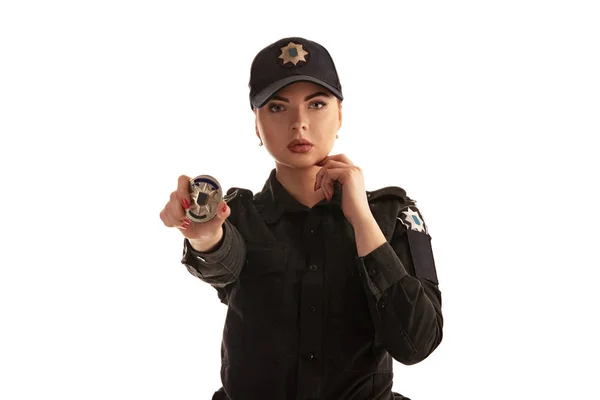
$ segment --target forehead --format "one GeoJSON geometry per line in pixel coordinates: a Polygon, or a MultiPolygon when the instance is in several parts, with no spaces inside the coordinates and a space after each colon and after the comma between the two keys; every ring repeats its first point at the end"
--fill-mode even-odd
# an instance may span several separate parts
{"type": "Polygon", "coordinates": [[[330,94],[329,90],[323,87],[318,85],[311,82],[296,82],[282,89],[275,94],[280,96],[287,97],[297,95],[299,96],[311,94],[317,92],[324,92],[330,94]]]}

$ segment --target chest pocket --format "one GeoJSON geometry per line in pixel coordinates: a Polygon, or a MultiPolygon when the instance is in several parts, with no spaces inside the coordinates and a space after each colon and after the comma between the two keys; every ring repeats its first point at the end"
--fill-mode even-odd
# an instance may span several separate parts
{"type": "Polygon", "coordinates": [[[282,244],[264,244],[246,243],[247,251],[245,264],[240,273],[240,279],[254,279],[264,275],[277,274],[281,272],[285,272],[285,265],[287,262],[287,247],[282,244]]]}
{"type": "Polygon", "coordinates": [[[247,244],[246,262],[239,276],[239,287],[243,300],[243,316],[246,320],[251,317],[254,322],[268,323],[272,322],[279,316],[278,312],[282,306],[285,277],[287,266],[287,249],[284,245],[276,244],[261,245],[247,244]]]}
{"type": "Polygon", "coordinates": [[[244,365],[255,363],[259,360],[270,361],[276,360],[282,354],[276,347],[281,340],[281,322],[285,316],[284,292],[285,288],[285,277],[288,261],[288,248],[281,244],[263,244],[247,243],[247,251],[246,262],[237,280],[236,297],[238,308],[241,313],[238,326],[233,327],[231,334],[236,335],[241,342],[241,348],[238,354],[229,354],[229,358],[235,362],[244,365]]]}

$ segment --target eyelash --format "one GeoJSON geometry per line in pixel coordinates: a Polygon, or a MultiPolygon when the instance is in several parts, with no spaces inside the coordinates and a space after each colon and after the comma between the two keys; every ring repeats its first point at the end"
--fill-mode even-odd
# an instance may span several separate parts
{"type": "MultiPolygon", "coordinates": [[[[269,112],[276,113],[281,111],[273,111],[273,109],[272,108],[277,106],[280,107],[284,107],[282,104],[272,103],[268,105],[269,112]]],[[[313,105],[314,104],[321,104],[322,106],[314,109],[322,109],[326,107],[327,105],[327,103],[323,101],[313,101],[315,102],[311,102],[309,106],[313,105]]]]}

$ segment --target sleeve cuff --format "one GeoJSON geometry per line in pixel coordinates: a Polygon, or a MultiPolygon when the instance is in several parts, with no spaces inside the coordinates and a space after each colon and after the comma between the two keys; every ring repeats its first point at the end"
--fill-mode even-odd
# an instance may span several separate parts
{"type": "Polygon", "coordinates": [[[222,287],[232,282],[238,278],[244,263],[246,252],[245,242],[242,236],[232,224],[226,219],[223,225],[224,232],[221,245],[215,251],[209,252],[199,252],[193,249],[187,238],[184,241],[183,256],[181,261],[193,275],[211,284],[216,287],[222,287]]]}
{"type": "Polygon", "coordinates": [[[364,277],[373,295],[379,300],[383,292],[394,284],[401,280],[405,276],[409,274],[397,255],[391,246],[389,242],[386,242],[365,256],[356,258],[360,275],[364,277]]]}
{"type": "Polygon", "coordinates": [[[204,264],[213,264],[222,262],[230,251],[232,246],[233,236],[229,225],[228,227],[229,221],[225,220],[223,227],[223,237],[220,246],[212,252],[200,252],[194,249],[187,238],[184,239],[184,252],[183,256],[185,261],[191,261],[190,259],[196,260],[204,264]]]}

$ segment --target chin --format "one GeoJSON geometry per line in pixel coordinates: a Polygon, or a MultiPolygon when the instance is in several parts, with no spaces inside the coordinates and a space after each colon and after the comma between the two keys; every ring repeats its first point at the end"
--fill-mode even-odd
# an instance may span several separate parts
{"type": "Polygon", "coordinates": [[[276,162],[280,164],[289,168],[298,169],[307,169],[315,166],[315,164],[322,160],[325,156],[318,157],[313,155],[312,156],[299,159],[291,159],[288,157],[282,158],[284,157],[277,157],[276,162]]]}

